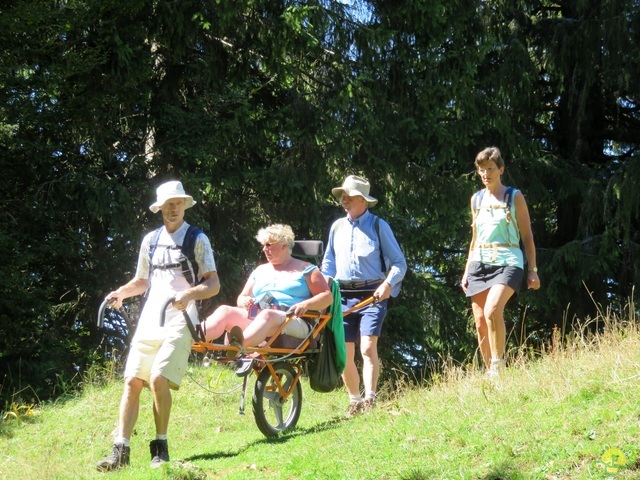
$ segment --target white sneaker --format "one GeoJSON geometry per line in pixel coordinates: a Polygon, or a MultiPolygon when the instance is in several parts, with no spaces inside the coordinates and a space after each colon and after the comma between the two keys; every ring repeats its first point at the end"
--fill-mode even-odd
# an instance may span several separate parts
{"type": "Polygon", "coordinates": [[[493,380],[499,378],[501,372],[505,367],[505,359],[492,359],[491,362],[490,367],[487,372],[488,378],[493,380]]]}

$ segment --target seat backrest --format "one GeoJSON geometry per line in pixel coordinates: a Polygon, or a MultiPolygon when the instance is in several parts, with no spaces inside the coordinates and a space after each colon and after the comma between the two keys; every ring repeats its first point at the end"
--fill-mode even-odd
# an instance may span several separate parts
{"type": "Polygon", "coordinates": [[[295,257],[306,260],[311,261],[317,265],[320,263],[324,254],[324,249],[323,242],[318,240],[295,240],[292,251],[292,255],[295,257]]]}

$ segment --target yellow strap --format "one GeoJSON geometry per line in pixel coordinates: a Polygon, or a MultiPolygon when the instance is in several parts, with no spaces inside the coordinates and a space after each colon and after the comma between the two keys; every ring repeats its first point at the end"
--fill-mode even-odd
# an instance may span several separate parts
{"type": "Polygon", "coordinates": [[[480,248],[500,248],[498,247],[507,248],[511,248],[518,247],[519,249],[519,245],[510,243],[489,243],[487,244],[481,244],[477,246],[478,250],[480,248]]]}
{"type": "Polygon", "coordinates": [[[519,247],[519,245],[508,243],[489,243],[487,244],[481,244],[476,247],[476,249],[492,249],[491,262],[495,262],[497,258],[497,248],[512,248],[519,247]]]}

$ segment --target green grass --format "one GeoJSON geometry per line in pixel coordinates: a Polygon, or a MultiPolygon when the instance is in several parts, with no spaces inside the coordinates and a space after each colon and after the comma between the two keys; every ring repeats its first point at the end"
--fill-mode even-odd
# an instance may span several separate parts
{"type": "Polygon", "coordinates": [[[93,373],[79,394],[30,410],[25,406],[14,406],[13,412],[5,413],[0,435],[0,478],[5,479],[252,479],[485,479],[640,479],[640,334],[633,323],[608,325],[605,335],[587,338],[573,333],[562,348],[558,341],[533,359],[518,353],[511,354],[510,364],[497,385],[489,384],[480,372],[444,361],[437,378],[428,385],[383,386],[378,409],[350,420],[342,418],[348,402],[344,390],[326,394],[314,393],[304,379],[302,414],[296,430],[269,441],[257,429],[251,410],[251,394],[256,376],[249,377],[246,415],[238,415],[241,382],[229,368],[219,365],[207,368],[194,365],[174,399],[169,435],[171,463],[158,470],[149,470],[148,442],[154,437],[150,392],[143,393],[141,412],[132,441],[132,466],[114,473],[97,473],[95,463],[109,453],[123,381],[108,374],[105,381],[93,373]],[[619,449],[626,457],[625,466],[616,472],[607,472],[601,458],[609,449],[619,449]],[[221,394],[206,392],[196,381],[221,394]]]}

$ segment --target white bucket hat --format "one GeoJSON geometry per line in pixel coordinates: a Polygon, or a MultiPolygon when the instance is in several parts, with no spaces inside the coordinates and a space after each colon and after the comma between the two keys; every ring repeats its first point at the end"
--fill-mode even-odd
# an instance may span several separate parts
{"type": "Polygon", "coordinates": [[[341,187],[332,188],[332,193],[334,197],[340,200],[343,194],[350,196],[362,196],[367,202],[367,206],[370,208],[376,205],[378,201],[377,199],[369,195],[370,185],[368,181],[360,176],[350,175],[344,181],[341,187]]]}
{"type": "Polygon", "coordinates": [[[157,197],[157,201],[148,207],[153,213],[157,213],[162,205],[168,200],[174,198],[185,198],[185,209],[192,207],[196,203],[190,195],[186,194],[182,184],[180,181],[169,181],[159,186],[156,191],[157,197]]]}

